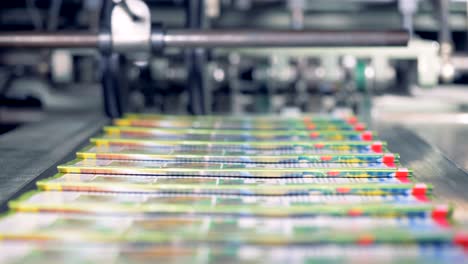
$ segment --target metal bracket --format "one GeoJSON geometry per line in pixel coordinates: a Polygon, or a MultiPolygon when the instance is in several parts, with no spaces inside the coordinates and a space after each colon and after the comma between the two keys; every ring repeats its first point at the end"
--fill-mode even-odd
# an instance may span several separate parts
{"type": "Polygon", "coordinates": [[[139,59],[143,56],[147,57],[150,53],[151,29],[151,17],[149,7],[141,0],[114,0],[115,5],[111,14],[111,31],[112,47],[113,51],[130,55],[139,59]]]}

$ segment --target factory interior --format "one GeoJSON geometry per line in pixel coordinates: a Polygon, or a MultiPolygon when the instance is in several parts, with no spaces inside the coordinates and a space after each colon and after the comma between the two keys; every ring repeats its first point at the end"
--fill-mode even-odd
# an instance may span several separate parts
{"type": "Polygon", "coordinates": [[[17,0],[0,2],[0,263],[201,263],[468,263],[468,0],[17,0]]]}

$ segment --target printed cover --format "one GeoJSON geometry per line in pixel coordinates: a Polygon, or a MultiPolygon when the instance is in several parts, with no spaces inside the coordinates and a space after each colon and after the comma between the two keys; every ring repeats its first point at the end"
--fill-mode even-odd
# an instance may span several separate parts
{"type": "Polygon", "coordinates": [[[166,176],[196,176],[219,177],[244,177],[248,178],[259,177],[281,177],[290,178],[297,177],[301,178],[316,177],[346,177],[361,178],[384,177],[408,178],[412,176],[412,171],[407,169],[379,163],[375,164],[347,163],[304,163],[270,164],[230,163],[165,162],[125,160],[78,159],[76,159],[65,164],[58,166],[59,173],[77,173],[124,174],[166,176]]]}
{"type": "MultiPolygon", "coordinates": [[[[244,178],[198,177],[143,176],[129,175],[93,174],[67,174],[58,174],[53,177],[37,182],[38,187],[43,190],[86,191],[114,192],[155,193],[207,194],[265,195],[310,195],[333,194],[386,196],[381,201],[389,199],[388,195],[405,196],[413,196],[404,199],[415,199],[426,202],[431,196],[432,187],[425,184],[407,182],[397,178],[301,178],[297,179],[273,178],[256,178],[252,179],[244,178]]],[[[394,197],[398,200],[402,198],[394,197]]]]}
{"type": "Polygon", "coordinates": [[[457,228],[450,229],[445,225],[431,219],[418,217],[412,218],[386,218],[358,217],[347,219],[340,217],[319,217],[280,219],[276,218],[264,218],[244,217],[240,218],[208,216],[110,216],[46,213],[12,213],[0,218],[0,237],[5,240],[27,239],[49,241],[115,242],[142,243],[172,243],[176,241],[184,241],[185,245],[192,242],[209,243],[231,243],[235,241],[239,243],[268,245],[275,244],[315,244],[320,243],[357,244],[365,238],[370,244],[379,243],[386,243],[390,244],[399,243],[442,243],[453,244],[455,236],[465,234],[457,228]],[[22,227],[12,231],[11,225],[22,227]]]}
{"type": "Polygon", "coordinates": [[[451,217],[452,209],[450,205],[428,202],[401,200],[395,200],[395,196],[356,196],[336,195],[298,196],[282,196],[278,197],[256,196],[190,195],[117,193],[94,192],[90,193],[82,192],[62,192],[52,191],[42,192],[32,191],[9,203],[11,209],[17,211],[46,211],[112,214],[184,214],[188,213],[222,215],[283,217],[324,215],[335,216],[376,216],[387,217],[410,216],[423,216],[436,217],[440,219],[447,219],[451,217]]]}
{"type": "Polygon", "coordinates": [[[383,163],[389,166],[399,164],[399,155],[391,153],[351,153],[335,154],[295,155],[291,154],[287,155],[274,155],[279,153],[261,154],[256,154],[246,151],[215,150],[211,151],[203,150],[170,150],[163,148],[158,148],[131,146],[116,146],[118,145],[102,146],[90,145],[77,152],[77,157],[84,159],[110,159],[133,160],[163,161],[172,162],[197,162],[238,163],[383,163]]]}
{"type": "Polygon", "coordinates": [[[0,252],[5,253],[0,255],[0,262],[6,264],[39,264],[62,263],[72,260],[76,263],[103,264],[165,263],[182,264],[190,263],[197,264],[220,263],[296,263],[300,264],[321,263],[368,263],[371,259],[383,264],[398,263],[424,263],[428,264],[443,263],[464,263],[468,261],[467,256],[463,248],[445,244],[427,245],[382,245],[378,244],[361,246],[357,245],[332,245],[278,246],[238,245],[234,244],[228,245],[186,245],[174,244],[170,245],[140,244],[136,245],[108,244],[104,245],[91,243],[79,244],[69,242],[65,243],[37,242],[32,241],[10,242],[0,242],[0,252]]]}

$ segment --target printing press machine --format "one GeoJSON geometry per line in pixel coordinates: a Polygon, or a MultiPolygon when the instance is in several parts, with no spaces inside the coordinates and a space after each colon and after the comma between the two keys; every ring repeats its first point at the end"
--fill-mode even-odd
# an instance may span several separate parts
{"type": "MultiPolygon", "coordinates": [[[[390,152],[399,154],[402,166],[412,169],[415,180],[432,185],[436,201],[454,205],[453,218],[461,227],[468,227],[468,111],[468,1],[460,0],[143,0],[101,0],[97,1],[27,0],[0,2],[0,209],[8,216],[12,202],[38,187],[37,183],[56,175],[58,166],[73,160],[77,152],[89,144],[89,139],[100,135],[103,127],[128,113],[160,114],[190,116],[262,117],[301,118],[311,115],[356,116],[387,143],[390,152]]],[[[223,260],[267,263],[302,262],[302,249],[321,260],[332,260],[338,263],[350,261],[381,263],[405,261],[397,252],[408,244],[377,248],[367,245],[366,241],[361,241],[362,250],[380,253],[354,253],[353,249],[343,249],[344,258],[334,258],[337,249],[324,248],[321,256],[321,243],[303,245],[296,255],[294,246],[281,247],[281,241],[270,242],[269,246],[279,246],[266,259],[255,259],[258,249],[243,252],[245,256],[223,260]]],[[[108,262],[171,261],[204,263],[223,262],[222,258],[204,256],[210,245],[196,259],[177,259],[184,251],[170,247],[184,241],[179,239],[154,250],[148,258],[119,259],[109,258],[85,259],[85,254],[109,256],[120,250],[97,243],[83,243],[81,249],[62,248],[51,242],[58,251],[44,259],[36,258],[19,259],[17,263],[55,263],[108,262]]],[[[0,263],[8,263],[30,243],[38,243],[47,248],[47,244],[36,237],[10,238],[4,236],[0,220],[0,242],[9,244],[0,249],[0,263]]],[[[461,233],[460,243],[466,252],[468,233],[461,233]]],[[[76,245],[73,237],[64,237],[58,243],[76,245]]],[[[452,261],[468,260],[455,254],[452,261]]],[[[433,263],[446,262],[443,258],[433,258],[433,263]]],[[[232,247],[243,246],[233,238],[232,247]]],[[[146,242],[145,247],[157,246],[146,242]]]]}

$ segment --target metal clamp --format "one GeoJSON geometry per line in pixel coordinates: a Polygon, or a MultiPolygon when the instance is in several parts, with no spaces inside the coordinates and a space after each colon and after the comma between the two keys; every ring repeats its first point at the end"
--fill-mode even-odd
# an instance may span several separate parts
{"type": "Polygon", "coordinates": [[[133,54],[137,53],[142,54],[149,54],[151,50],[151,20],[150,11],[147,5],[141,0],[114,0],[115,5],[111,14],[111,28],[112,50],[116,52],[128,54],[132,53],[133,54]]]}

